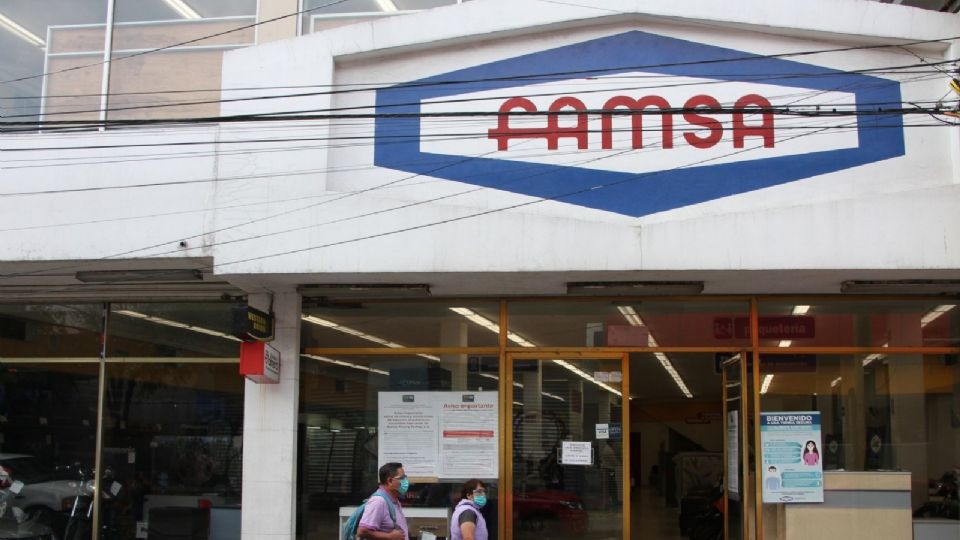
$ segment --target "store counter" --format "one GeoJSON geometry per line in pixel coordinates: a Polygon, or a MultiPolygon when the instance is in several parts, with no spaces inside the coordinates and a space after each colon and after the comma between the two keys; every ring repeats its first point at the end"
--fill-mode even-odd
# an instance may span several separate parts
{"type": "Polygon", "coordinates": [[[881,540],[903,540],[913,537],[913,522],[911,504],[911,474],[907,472],[882,472],[876,471],[858,472],[824,471],[824,503],[816,503],[764,505],[764,537],[782,540],[809,540],[813,531],[816,537],[881,540]]]}
{"type": "MultiPolygon", "coordinates": [[[[428,531],[440,538],[448,537],[450,509],[443,507],[404,507],[403,512],[409,527],[411,540],[419,538],[421,531],[428,531]]],[[[353,506],[339,507],[339,530],[341,530],[349,517],[357,507],[353,506]]]]}

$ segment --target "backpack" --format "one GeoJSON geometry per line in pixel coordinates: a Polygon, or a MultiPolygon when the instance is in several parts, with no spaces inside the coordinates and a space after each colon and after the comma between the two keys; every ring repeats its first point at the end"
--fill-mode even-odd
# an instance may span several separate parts
{"type": "MultiPolygon", "coordinates": [[[[340,540],[354,540],[358,531],[360,521],[365,510],[366,504],[370,498],[364,500],[350,516],[342,527],[340,540]]],[[[380,492],[376,492],[371,496],[378,496],[384,499],[387,505],[388,511],[391,519],[396,523],[396,515],[393,503],[389,498],[380,492]]]]}

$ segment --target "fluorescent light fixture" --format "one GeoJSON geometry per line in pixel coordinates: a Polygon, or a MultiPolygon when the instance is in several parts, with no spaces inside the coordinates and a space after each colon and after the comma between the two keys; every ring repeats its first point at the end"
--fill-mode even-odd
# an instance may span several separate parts
{"type": "Polygon", "coordinates": [[[201,19],[202,17],[191,7],[183,0],[164,0],[169,6],[185,19],[201,19]]]}
{"type": "Polygon", "coordinates": [[[622,397],[622,393],[614,388],[604,383],[599,381],[587,373],[570,363],[559,359],[554,359],[553,362],[576,374],[580,377],[618,396],[622,397]]]}
{"type": "MultiPolygon", "coordinates": [[[[313,324],[331,329],[391,348],[405,348],[402,345],[356,329],[336,323],[327,319],[311,315],[302,315],[302,320],[309,322],[313,324]]],[[[439,362],[440,358],[436,356],[427,354],[417,354],[420,356],[435,361],[439,362]]]]}
{"type": "Polygon", "coordinates": [[[331,364],[370,372],[383,375],[389,375],[388,371],[372,368],[359,364],[339,360],[321,356],[306,354],[301,354],[301,357],[309,358],[318,361],[331,364]]]}
{"type": "MultiPolygon", "coordinates": [[[[664,353],[654,353],[661,365],[687,399],[688,398],[694,398],[685,382],[679,374],[670,360],[664,353]]],[[[645,323],[636,311],[632,306],[617,306],[617,308],[631,326],[646,327],[645,323]]],[[[658,347],[659,345],[648,326],[648,347],[658,347]]]]}
{"type": "Polygon", "coordinates": [[[397,12],[399,11],[393,0],[376,0],[378,5],[382,11],[387,12],[397,12]]]}
{"type": "Polygon", "coordinates": [[[852,280],[841,283],[841,292],[855,294],[859,293],[890,294],[955,294],[960,293],[960,280],[852,280]]]}
{"type": "Polygon", "coordinates": [[[429,285],[423,284],[408,284],[384,283],[382,284],[318,284],[301,286],[300,291],[304,297],[318,297],[338,299],[352,299],[391,298],[416,298],[431,297],[429,285]]]}
{"type": "Polygon", "coordinates": [[[38,36],[27,29],[1,13],[0,14],[0,27],[4,28],[18,37],[34,45],[45,48],[46,42],[38,36]]]}
{"type": "Polygon", "coordinates": [[[630,325],[640,327],[645,326],[635,310],[632,306],[617,306],[617,308],[621,313],[630,325]]]}
{"type": "Polygon", "coordinates": [[[567,284],[567,293],[573,295],[616,296],[625,295],[633,296],[652,295],[682,295],[699,294],[703,291],[704,285],[702,281],[634,281],[630,282],[571,282],[567,284]]]}
{"type": "Polygon", "coordinates": [[[774,378],[774,374],[765,374],[761,387],[760,394],[765,394],[767,393],[772,382],[774,378]]]}
{"type": "MultiPolygon", "coordinates": [[[[480,376],[496,380],[499,380],[499,377],[496,375],[484,373],[481,373],[480,376]]],[[[514,380],[513,385],[520,388],[523,388],[524,386],[523,384],[516,381],[515,382],[514,380]]]]}
{"type": "Polygon", "coordinates": [[[862,362],[862,366],[865,367],[875,361],[880,360],[886,357],[886,355],[878,353],[874,353],[865,357],[862,362]]]}
{"type": "Polygon", "coordinates": [[[792,311],[792,315],[805,315],[809,310],[812,307],[808,305],[795,305],[792,311]]]}
{"type": "Polygon", "coordinates": [[[682,378],[676,370],[672,363],[665,354],[658,352],[654,354],[664,369],[673,380],[675,384],[680,390],[686,398],[693,398],[693,394],[692,394],[682,378]]]}
{"type": "Polygon", "coordinates": [[[213,336],[239,342],[242,341],[234,336],[221,332],[207,328],[188,324],[164,318],[129,310],[118,310],[111,313],[147,321],[165,326],[182,329],[194,332],[213,336]]]}
{"type": "Polygon", "coordinates": [[[842,377],[838,377],[831,381],[831,385],[830,383],[831,388],[838,386],[842,380],[842,377]]]}
{"type": "Polygon", "coordinates": [[[151,269],[147,270],[115,270],[93,271],[77,271],[75,277],[79,282],[91,283],[151,282],[177,282],[202,280],[203,276],[201,270],[191,269],[151,269]]]}
{"type": "Polygon", "coordinates": [[[953,309],[956,305],[950,304],[937,306],[926,313],[921,319],[921,327],[925,327],[932,322],[953,309]]]}
{"type": "Polygon", "coordinates": [[[791,346],[792,344],[792,340],[779,340],[781,341],[777,345],[782,348],[787,348],[791,346]]]}
{"type": "MultiPolygon", "coordinates": [[[[500,330],[498,324],[468,308],[462,307],[451,307],[450,310],[462,316],[488,330],[499,335],[500,330]]],[[[523,347],[536,347],[533,343],[513,332],[508,332],[507,339],[523,347]]]]}
{"type": "Polygon", "coordinates": [[[524,406],[523,402],[513,401],[513,404],[517,406],[524,406]]]}
{"type": "Polygon", "coordinates": [[[566,402],[566,401],[563,397],[553,394],[545,392],[541,392],[542,395],[562,402],[566,402]]]}

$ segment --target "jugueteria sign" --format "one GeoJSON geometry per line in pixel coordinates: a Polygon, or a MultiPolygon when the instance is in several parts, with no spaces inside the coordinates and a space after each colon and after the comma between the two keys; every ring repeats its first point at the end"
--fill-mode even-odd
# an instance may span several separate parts
{"type": "Polygon", "coordinates": [[[379,166],[634,216],[641,216],[825,174],[905,155],[902,117],[888,110],[902,107],[900,84],[896,81],[639,31],[631,31],[471,67],[377,90],[374,162],[379,166]],[[851,115],[806,117],[785,115],[787,109],[801,107],[812,113],[834,109],[845,102],[851,115]],[[450,122],[450,115],[470,116],[469,122],[450,122]]]}

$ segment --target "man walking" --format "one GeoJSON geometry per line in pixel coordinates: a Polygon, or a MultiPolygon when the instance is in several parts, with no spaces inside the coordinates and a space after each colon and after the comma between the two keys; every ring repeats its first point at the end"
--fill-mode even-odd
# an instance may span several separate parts
{"type": "Polygon", "coordinates": [[[379,488],[368,500],[358,526],[357,536],[369,540],[409,540],[409,531],[400,501],[410,486],[401,463],[394,462],[385,464],[378,471],[379,488]]]}

